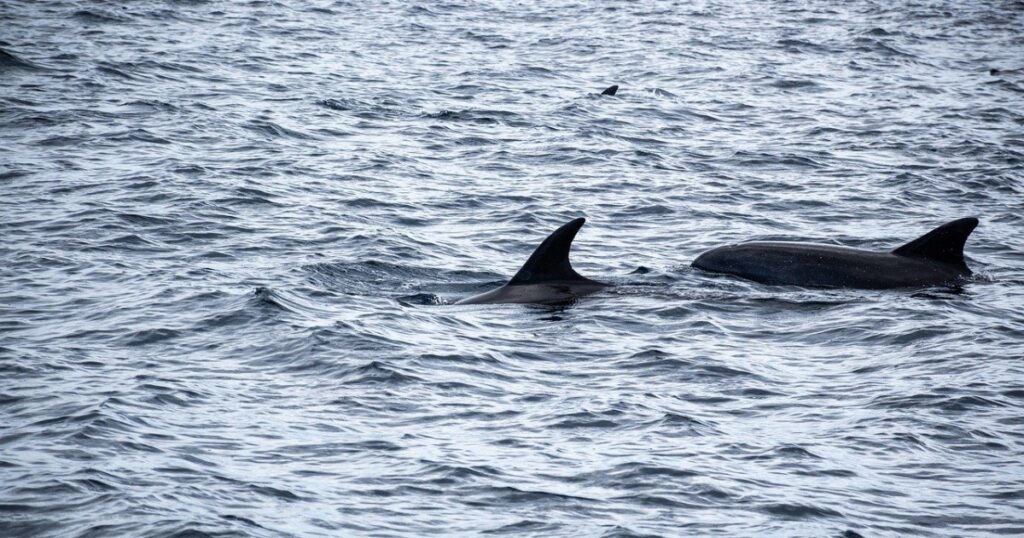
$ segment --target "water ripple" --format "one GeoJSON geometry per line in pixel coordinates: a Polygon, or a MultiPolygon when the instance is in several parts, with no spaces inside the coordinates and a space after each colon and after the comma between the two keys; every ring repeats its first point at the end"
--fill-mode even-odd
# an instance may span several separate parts
{"type": "Polygon", "coordinates": [[[0,529],[1,536],[606,536],[978,536],[1024,534],[1023,355],[1022,115],[1021,10],[1011,3],[832,2],[670,5],[616,1],[561,9],[541,2],[362,5],[346,1],[221,3],[185,0],[131,4],[59,1],[3,3],[0,49],[0,529]],[[982,219],[966,250],[976,276],[957,290],[858,291],[775,288],[694,271],[688,264],[707,248],[750,239],[812,241],[883,250],[902,244],[940,222],[969,214],[982,219]],[[578,215],[589,218],[572,251],[575,269],[618,286],[569,306],[453,306],[458,299],[499,285],[517,270],[548,231],[578,215]]]}

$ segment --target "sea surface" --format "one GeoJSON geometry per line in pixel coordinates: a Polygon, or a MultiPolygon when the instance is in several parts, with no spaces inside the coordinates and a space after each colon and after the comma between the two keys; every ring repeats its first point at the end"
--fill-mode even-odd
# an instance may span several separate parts
{"type": "Polygon", "coordinates": [[[467,536],[607,537],[702,536],[864,537],[1021,535],[1024,525],[1024,3],[1005,1],[632,2],[52,1],[3,0],[0,17],[0,537],[208,537],[467,536]],[[981,219],[965,250],[975,275],[960,288],[872,291],[772,287],[690,269],[690,261],[708,248],[745,240],[798,240],[888,250],[965,215],[981,219]],[[618,286],[564,307],[452,304],[507,281],[549,232],[579,215],[588,219],[572,250],[577,271],[618,286]]]}

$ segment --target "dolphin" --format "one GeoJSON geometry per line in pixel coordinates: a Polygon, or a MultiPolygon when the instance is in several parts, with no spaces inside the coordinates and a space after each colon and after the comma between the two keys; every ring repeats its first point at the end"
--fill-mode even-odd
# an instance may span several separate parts
{"type": "Polygon", "coordinates": [[[615,96],[619,88],[619,86],[618,85],[614,85],[605,89],[600,95],[605,96],[605,95],[610,96],[615,96]]]}
{"type": "Polygon", "coordinates": [[[585,218],[577,218],[565,224],[553,232],[541,243],[522,267],[508,283],[496,289],[474,296],[462,299],[454,304],[461,305],[509,303],[544,304],[562,304],[569,303],[580,297],[594,293],[611,285],[582,277],[570,266],[569,255],[571,245],[577,233],[585,222],[585,218]]]}
{"type": "Polygon", "coordinates": [[[870,251],[846,247],[808,243],[788,242],[751,242],[719,247],[701,254],[691,266],[709,272],[729,274],[764,284],[836,288],[882,289],[954,285],[973,274],[964,261],[963,248],[968,237],[978,224],[978,218],[968,217],[947,223],[908,243],[889,252],[870,251]]]}

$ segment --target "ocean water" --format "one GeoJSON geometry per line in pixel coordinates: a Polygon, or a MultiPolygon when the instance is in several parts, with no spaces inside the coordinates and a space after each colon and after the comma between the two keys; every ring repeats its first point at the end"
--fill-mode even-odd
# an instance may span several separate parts
{"type": "Polygon", "coordinates": [[[405,536],[995,536],[1024,532],[1024,2],[382,2],[4,1],[0,10],[0,537],[405,536]],[[960,289],[869,291],[771,287],[692,270],[688,264],[707,248],[749,239],[805,240],[887,250],[964,215],[981,220],[965,249],[975,276],[960,289]],[[572,251],[579,272],[619,286],[564,307],[451,304],[509,279],[548,232],[578,215],[589,218],[572,251]],[[598,94],[613,83],[621,86],[614,98],[598,94]]]}

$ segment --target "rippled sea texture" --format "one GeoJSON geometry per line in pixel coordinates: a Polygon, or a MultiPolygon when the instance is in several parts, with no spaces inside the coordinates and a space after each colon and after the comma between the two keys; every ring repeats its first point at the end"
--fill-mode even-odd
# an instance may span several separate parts
{"type": "Polygon", "coordinates": [[[1024,4],[1017,2],[847,2],[549,3],[101,2],[3,1],[0,16],[0,536],[414,536],[487,534],[517,536],[980,536],[1024,533],[1024,173],[1024,4]],[[696,272],[688,264],[706,248],[747,239],[805,240],[890,249],[952,219],[972,215],[982,219],[966,250],[976,276],[963,289],[874,292],[776,288],[696,272]],[[564,308],[450,305],[508,279],[547,233],[577,215],[589,217],[573,251],[577,270],[620,286],[564,308]],[[615,98],[597,95],[611,83],[622,86],[615,98]]]}

